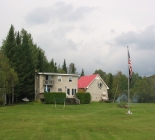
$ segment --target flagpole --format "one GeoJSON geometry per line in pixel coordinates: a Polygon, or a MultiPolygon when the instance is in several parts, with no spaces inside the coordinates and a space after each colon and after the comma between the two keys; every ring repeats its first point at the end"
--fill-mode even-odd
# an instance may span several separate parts
{"type": "MultiPolygon", "coordinates": [[[[130,112],[130,73],[128,73],[128,112],[125,114],[132,114],[132,112],[130,112]]],[[[128,45],[127,48],[127,52],[128,60],[127,58],[128,62],[128,71],[129,69],[129,54],[128,45]]]]}
{"type": "Polygon", "coordinates": [[[128,113],[130,113],[130,107],[129,100],[130,96],[129,87],[129,73],[128,75],[128,113]]]}

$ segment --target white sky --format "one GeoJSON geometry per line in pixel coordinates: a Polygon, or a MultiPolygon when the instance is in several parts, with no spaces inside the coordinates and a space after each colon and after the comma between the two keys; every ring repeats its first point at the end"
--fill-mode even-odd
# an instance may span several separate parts
{"type": "Polygon", "coordinates": [[[20,31],[23,28],[28,31],[32,35],[34,42],[44,50],[48,60],[54,59],[61,67],[65,58],[67,66],[73,62],[79,73],[84,69],[85,75],[93,73],[96,69],[100,69],[108,73],[116,74],[119,70],[126,74],[128,73],[127,58],[127,45],[129,49],[134,72],[142,76],[147,76],[155,74],[155,4],[155,0],[132,0],[128,1],[124,0],[77,0],[79,1],[71,0],[24,0],[0,0],[0,41],[6,38],[11,24],[13,24],[16,31],[20,31]]]}

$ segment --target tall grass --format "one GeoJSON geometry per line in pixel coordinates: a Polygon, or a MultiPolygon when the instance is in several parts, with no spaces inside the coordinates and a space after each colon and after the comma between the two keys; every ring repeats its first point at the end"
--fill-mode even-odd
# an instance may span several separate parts
{"type": "Polygon", "coordinates": [[[110,140],[116,139],[115,140],[155,140],[155,104],[131,104],[131,109],[132,115],[126,115],[127,109],[122,108],[118,108],[116,104],[108,103],[90,103],[92,104],[80,105],[66,105],[65,109],[63,109],[63,105],[57,105],[57,108],[53,105],[48,104],[23,104],[11,106],[0,107],[0,139],[3,140],[99,140],[103,139],[110,140]]]}

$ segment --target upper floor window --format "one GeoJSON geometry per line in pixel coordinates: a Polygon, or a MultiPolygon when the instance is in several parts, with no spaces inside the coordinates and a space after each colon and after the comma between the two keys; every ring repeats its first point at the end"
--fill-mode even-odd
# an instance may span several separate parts
{"type": "Polygon", "coordinates": [[[62,81],[62,77],[60,76],[58,76],[58,81],[61,82],[62,81]]]}
{"type": "Polygon", "coordinates": [[[101,82],[100,83],[99,81],[98,86],[100,89],[103,87],[103,83],[101,82]]]}
{"type": "Polygon", "coordinates": [[[69,76],[69,82],[72,82],[72,76],[69,76]]]}
{"type": "Polygon", "coordinates": [[[46,80],[51,80],[52,78],[52,76],[50,75],[46,75],[46,80]]]}

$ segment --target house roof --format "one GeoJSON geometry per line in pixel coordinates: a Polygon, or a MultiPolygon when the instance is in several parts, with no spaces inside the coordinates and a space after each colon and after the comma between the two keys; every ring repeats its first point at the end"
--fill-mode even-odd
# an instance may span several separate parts
{"type": "Polygon", "coordinates": [[[78,88],[88,88],[90,84],[94,81],[96,77],[99,77],[103,82],[107,88],[108,90],[109,88],[108,87],[103,80],[99,75],[100,74],[92,74],[94,75],[83,76],[79,78],[78,83],[78,88]]]}
{"type": "Polygon", "coordinates": [[[39,75],[51,75],[64,76],[72,76],[79,77],[81,75],[77,74],[68,74],[58,73],[44,72],[35,72],[39,75]]]}
{"type": "Polygon", "coordinates": [[[83,76],[79,78],[78,83],[78,88],[87,88],[94,80],[98,75],[99,74],[92,74],[94,75],[83,76]]]}

